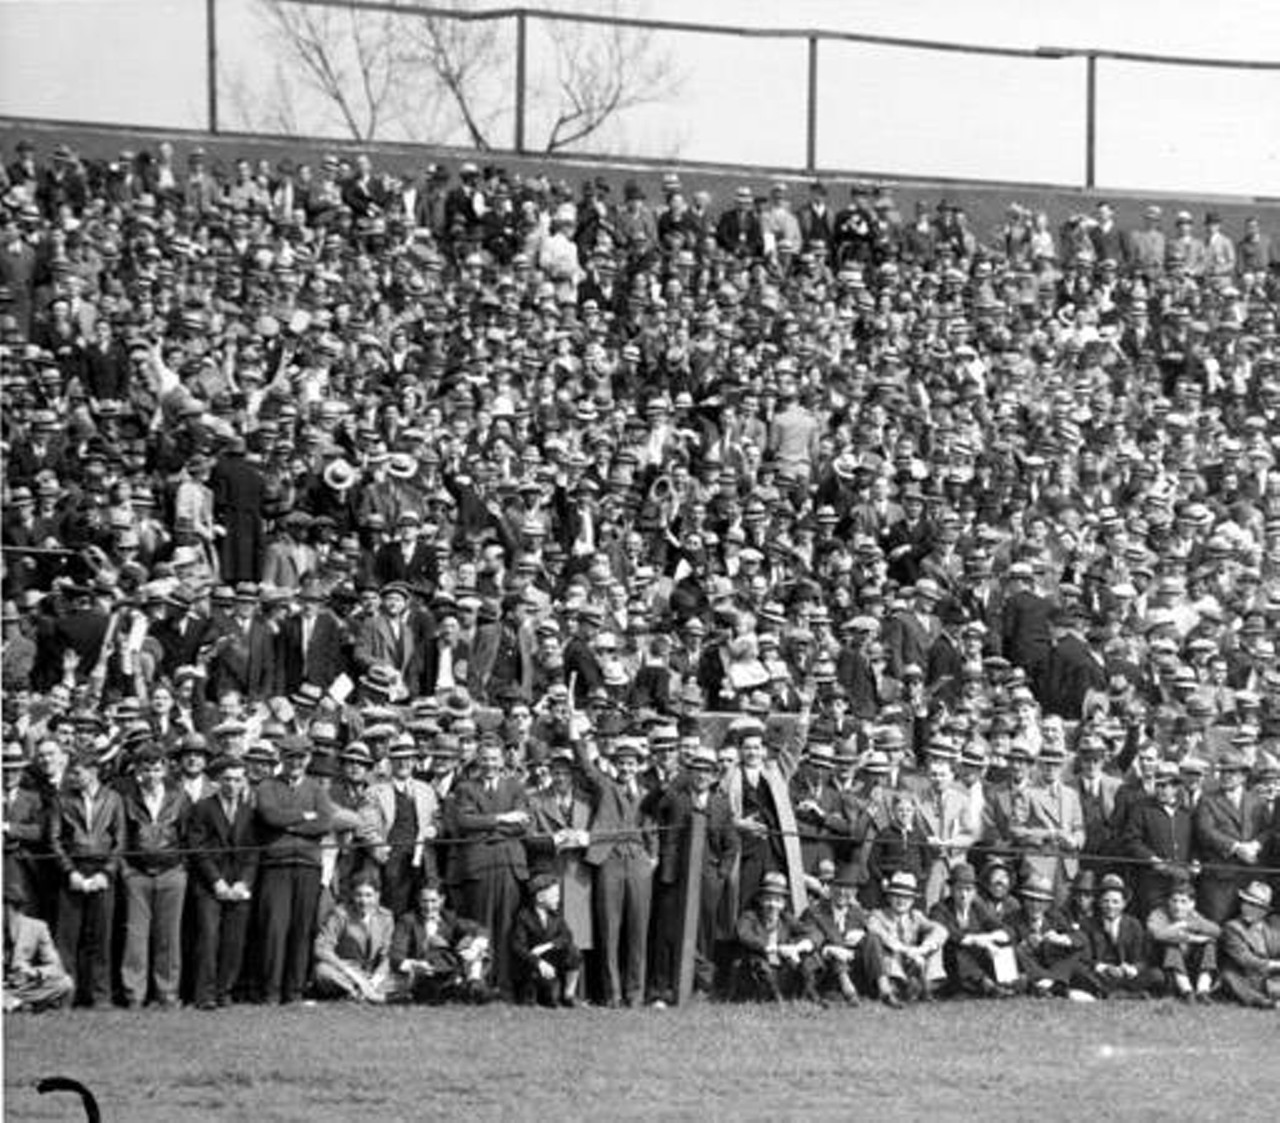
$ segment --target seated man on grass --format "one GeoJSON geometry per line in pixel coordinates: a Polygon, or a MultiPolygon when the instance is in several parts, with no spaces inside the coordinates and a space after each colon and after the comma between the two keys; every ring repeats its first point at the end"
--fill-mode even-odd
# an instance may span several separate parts
{"type": "Polygon", "coordinates": [[[753,905],[738,918],[731,973],[730,997],[738,1001],[781,1001],[801,996],[820,1003],[816,980],[822,964],[815,954],[816,942],[810,929],[786,910],[786,902],[789,895],[787,878],[779,872],[767,872],[762,878],[753,905]]]}
{"type": "Polygon", "coordinates": [[[69,1000],[74,989],[73,981],[65,970],[47,926],[43,921],[25,915],[26,895],[21,885],[11,881],[5,884],[3,898],[4,924],[3,1011],[7,1014],[17,1011],[39,1012],[64,1006],[69,1000]]]}
{"type": "Polygon", "coordinates": [[[869,991],[882,973],[879,941],[868,933],[868,917],[857,902],[859,883],[853,870],[846,868],[829,880],[829,899],[819,900],[806,911],[801,921],[819,943],[817,955],[820,966],[817,981],[819,994],[837,989],[846,1005],[855,1006],[860,1004],[859,989],[869,991]]]}
{"type": "Polygon", "coordinates": [[[317,996],[380,1004],[386,1002],[386,985],[390,970],[390,953],[394,922],[391,912],[379,904],[379,894],[376,878],[362,873],[353,882],[349,902],[335,906],[323,923],[314,940],[314,986],[317,996]]]}
{"type": "Polygon", "coordinates": [[[1128,888],[1120,875],[1108,872],[1099,882],[1096,916],[1086,921],[1083,930],[1088,941],[1089,971],[1081,980],[1086,990],[1100,998],[1144,998],[1162,992],[1164,979],[1161,971],[1151,963],[1148,935],[1140,920],[1125,911],[1130,899],[1128,888]]]}
{"type": "Polygon", "coordinates": [[[978,893],[975,870],[967,863],[960,863],[950,870],[948,895],[930,910],[929,917],[947,930],[948,938],[944,951],[948,994],[958,996],[1009,997],[1013,996],[1017,973],[1010,932],[994,915],[978,893]]]}
{"type": "Polygon", "coordinates": [[[544,872],[530,879],[528,885],[529,900],[517,911],[511,935],[517,999],[524,1004],[575,1007],[578,1003],[577,995],[582,956],[560,911],[561,890],[558,875],[544,872]]]}
{"type": "Polygon", "coordinates": [[[1025,879],[1020,892],[1023,911],[1014,921],[1012,929],[1018,966],[1026,989],[1032,997],[1043,998],[1057,996],[1089,1001],[1095,996],[1074,984],[1087,977],[1088,941],[1083,931],[1066,918],[1065,914],[1054,905],[1054,887],[1049,878],[1033,873],[1025,879]]]}
{"type": "Polygon", "coordinates": [[[1273,899],[1272,887],[1261,881],[1251,881],[1238,891],[1240,915],[1224,924],[1220,945],[1223,990],[1238,1002],[1249,1007],[1274,1010],[1280,1008],[1280,918],[1270,916],[1273,899]]]}
{"type": "Polygon", "coordinates": [[[1164,973],[1167,990],[1185,1002],[1209,1002],[1216,981],[1220,927],[1196,910],[1194,888],[1189,875],[1181,874],[1172,880],[1164,903],[1153,910],[1147,919],[1147,931],[1152,943],[1152,964],[1164,973]]]}
{"type": "Polygon", "coordinates": [[[444,895],[438,883],[432,880],[419,891],[415,910],[402,916],[396,924],[390,955],[392,972],[387,985],[388,1000],[439,1003],[456,1000],[485,1004],[492,995],[485,982],[490,960],[490,940],[479,924],[457,916],[444,908],[444,895]]]}
{"type": "Polygon", "coordinates": [[[897,1009],[905,1002],[921,1001],[933,1002],[946,977],[942,951],[947,940],[947,928],[927,916],[919,907],[919,882],[914,874],[904,871],[893,874],[884,887],[885,906],[874,911],[869,920],[869,932],[878,939],[882,950],[882,968],[877,981],[877,994],[886,1005],[897,1009]]]}

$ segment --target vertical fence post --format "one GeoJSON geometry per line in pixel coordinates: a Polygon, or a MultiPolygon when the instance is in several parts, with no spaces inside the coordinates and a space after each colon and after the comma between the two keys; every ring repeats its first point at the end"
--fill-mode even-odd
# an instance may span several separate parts
{"type": "Polygon", "coordinates": [[[680,919],[680,935],[678,947],[677,980],[674,996],[677,1005],[687,1006],[693,993],[696,978],[697,946],[702,890],[702,875],[706,847],[707,813],[695,808],[690,817],[688,833],[681,841],[683,872],[679,883],[680,919]]]}
{"type": "Polygon", "coordinates": [[[1098,55],[1089,52],[1086,56],[1086,150],[1085,183],[1086,188],[1094,188],[1096,180],[1097,109],[1097,67],[1098,55]]]}
{"type": "Polygon", "coordinates": [[[817,151],[818,49],[819,39],[815,34],[808,37],[808,83],[807,118],[806,171],[815,173],[817,165],[817,151]]]}
{"type": "Polygon", "coordinates": [[[207,112],[209,133],[219,132],[218,111],[217,58],[216,0],[206,0],[206,54],[207,76],[207,112]]]}
{"type": "Polygon", "coordinates": [[[526,66],[527,62],[527,10],[521,9],[516,12],[516,45],[514,149],[518,153],[525,153],[526,66]]]}

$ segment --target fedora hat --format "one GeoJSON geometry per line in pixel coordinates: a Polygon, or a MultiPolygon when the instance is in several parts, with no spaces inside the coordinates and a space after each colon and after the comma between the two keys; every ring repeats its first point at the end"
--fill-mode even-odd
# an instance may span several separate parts
{"type": "Polygon", "coordinates": [[[1266,910],[1270,910],[1273,900],[1273,894],[1271,886],[1260,880],[1254,880],[1239,890],[1239,898],[1242,903],[1253,905],[1266,910]]]}
{"type": "Polygon", "coordinates": [[[1048,878],[1037,874],[1032,874],[1026,878],[1020,890],[1020,895],[1026,899],[1050,902],[1054,899],[1053,887],[1048,878]]]}
{"type": "Polygon", "coordinates": [[[780,872],[767,872],[763,877],[757,891],[757,897],[764,897],[769,896],[785,899],[789,894],[787,878],[780,872]]]}
{"type": "Polygon", "coordinates": [[[918,880],[915,875],[907,871],[897,871],[884,883],[884,892],[886,896],[908,896],[914,898],[918,896],[919,892],[918,880]]]}
{"type": "Polygon", "coordinates": [[[371,768],[374,763],[373,757],[367,745],[362,741],[357,740],[349,743],[338,755],[339,761],[359,763],[371,768]]]}
{"type": "Polygon", "coordinates": [[[395,478],[405,480],[412,479],[418,472],[418,462],[411,454],[403,452],[392,452],[388,460],[387,467],[388,474],[395,478]]]}

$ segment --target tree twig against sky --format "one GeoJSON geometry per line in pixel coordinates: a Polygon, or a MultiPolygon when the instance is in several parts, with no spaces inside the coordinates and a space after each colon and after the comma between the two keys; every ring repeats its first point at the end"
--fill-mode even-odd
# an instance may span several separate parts
{"type": "MultiPolygon", "coordinates": [[[[507,146],[515,108],[516,37],[514,20],[468,21],[416,14],[409,0],[403,12],[310,6],[285,0],[259,0],[260,13],[284,72],[284,82],[309,95],[307,111],[292,116],[317,119],[357,140],[396,139],[438,143],[463,143],[484,151],[507,146]]],[[[539,147],[548,152],[573,149],[638,107],[671,99],[679,90],[679,77],[670,52],[659,48],[652,31],[572,22],[530,18],[527,117],[539,147]]],[[[252,126],[251,99],[240,98],[238,111],[252,126]]],[[[473,7],[467,0],[445,1],[461,12],[473,7]]],[[[604,11],[620,11],[615,0],[604,11]]]]}

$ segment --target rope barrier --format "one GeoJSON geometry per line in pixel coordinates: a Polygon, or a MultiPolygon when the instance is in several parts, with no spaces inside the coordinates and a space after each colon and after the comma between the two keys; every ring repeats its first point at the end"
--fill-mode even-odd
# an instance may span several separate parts
{"type": "MultiPolygon", "coordinates": [[[[917,843],[929,851],[967,851],[977,849],[995,856],[1075,859],[1085,863],[1153,869],[1153,860],[1129,855],[1051,847],[1021,848],[979,841],[972,843],[942,842],[938,844],[917,843]]],[[[259,844],[250,846],[202,847],[179,847],[162,851],[116,850],[104,855],[84,855],[95,860],[104,858],[124,860],[175,857],[227,856],[249,853],[268,854],[273,848],[268,845],[259,844]]],[[[859,839],[829,832],[766,829],[753,837],[795,838],[802,842],[819,842],[860,847],[883,847],[891,841],[880,836],[859,839]]],[[[554,835],[540,833],[531,835],[490,834],[426,839],[426,844],[438,847],[456,847],[516,842],[554,844],[554,835]]],[[[1184,862],[1160,859],[1162,865],[1193,866],[1201,872],[1246,874],[1263,878],[1280,877],[1280,867],[1255,864],[1188,860],[1184,862]]],[[[655,825],[638,829],[590,833],[591,843],[638,841],[654,836],[681,831],[685,827],[655,825]]],[[[323,852],[356,853],[390,844],[357,840],[322,839],[313,844],[314,849],[323,852]]],[[[23,859],[41,861],[56,860],[58,855],[51,852],[24,852],[20,854],[23,859]]]]}

